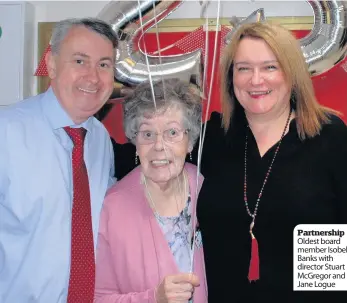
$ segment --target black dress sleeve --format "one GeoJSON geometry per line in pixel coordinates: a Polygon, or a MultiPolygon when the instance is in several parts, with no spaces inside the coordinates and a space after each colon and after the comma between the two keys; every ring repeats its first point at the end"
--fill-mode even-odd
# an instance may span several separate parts
{"type": "MultiPolygon", "coordinates": [[[[221,114],[217,112],[212,112],[209,120],[203,125],[202,130],[200,137],[203,138],[203,131],[206,126],[205,135],[203,141],[201,156],[201,166],[200,171],[205,177],[211,173],[216,167],[216,163],[218,160],[220,148],[224,141],[224,131],[222,127],[222,121],[221,114]]],[[[198,164],[198,156],[200,145],[200,139],[199,137],[196,143],[192,152],[192,163],[196,165],[198,164]]]]}
{"type": "Polygon", "coordinates": [[[329,136],[331,148],[332,155],[328,156],[332,158],[332,170],[333,182],[336,195],[338,203],[340,219],[340,223],[347,224],[347,127],[342,120],[334,116],[331,123],[328,127],[330,128],[329,136]]]}

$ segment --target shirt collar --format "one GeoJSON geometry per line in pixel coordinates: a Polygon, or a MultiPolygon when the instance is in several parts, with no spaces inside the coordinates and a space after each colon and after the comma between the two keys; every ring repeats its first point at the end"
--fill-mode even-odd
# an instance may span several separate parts
{"type": "Polygon", "coordinates": [[[84,127],[88,131],[90,131],[92,123],[92,117],[88,118],[87,120],[82,123],[78,125],[73,122],[73,121],[63,108],[58,100],[55,95],[51,86],[43,95],[41,100],[43,112],[48,121],[53,129],[59,129],[67,126],[75,128],[76,127],[84,127]]]}

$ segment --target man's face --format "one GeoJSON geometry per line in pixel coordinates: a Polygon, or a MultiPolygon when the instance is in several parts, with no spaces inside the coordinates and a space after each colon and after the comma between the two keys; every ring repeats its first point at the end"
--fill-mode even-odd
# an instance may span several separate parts
{"type": "Polygon", "coordinates": [[[76,124],[82,123],[97,112],[106,102],[109,98],[114,88],[114,49],[111,41],[95,32],[83,26],[76,26],[71,28],[61,44],[58,54],[48,53],[46,60],[49,76],[51,79],[51,86],[61,105],[76,124]]]}

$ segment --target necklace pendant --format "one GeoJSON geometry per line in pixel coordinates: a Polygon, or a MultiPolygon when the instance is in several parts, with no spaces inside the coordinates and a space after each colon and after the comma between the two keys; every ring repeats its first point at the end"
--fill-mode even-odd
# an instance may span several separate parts
{"type": "Polygon", "coordinates": [[[255,237],[252,231],[254,227],[255,223],[254,219],[253,219],[250,225],[250,234],[253,240],[254,238],[255,240],[255,237]]]}
{"type": "Polygon", "coordinates": [[[253,234],[252,230],[253,230],[255,223],[255,219],[253,216],[253,219],[250,225],[250,232],[252,240],[251,245],[251,257],[249,269],[248,278],[250,282],[255,281],[259,279],[259,257],[258,244],[257,240],[253,234]]]}

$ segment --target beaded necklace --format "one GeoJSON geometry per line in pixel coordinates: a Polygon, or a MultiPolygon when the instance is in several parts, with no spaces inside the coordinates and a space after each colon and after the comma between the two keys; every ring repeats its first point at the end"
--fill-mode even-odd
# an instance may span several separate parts
{"type": "Polygon", "coordinates": [[[277,146],[274,155],[267,172],[264,179],[261,189],[258,195],[255,207],[253,213],[249,210],[247,195],[247,156],[248,138],[248,134],[249,126],[248,124],[247,129],[245,141],[244,164],[244,201],[247,213],[252,219],[250,226],[250,233],[252,241],[252,245],[250,265],[249,269],[248,278],[250,282],[254,281],[259,279],[259,260],[258,243],[252,231],[254,227],[258,208],[265,186],[268,180],[270,174],[272,170],[273,164],[279,151],[281,143],[286,132],[287,127],[288,127],[292,111],[290,109],[289,115],[286,122],[285,127],[277,146]]]}

